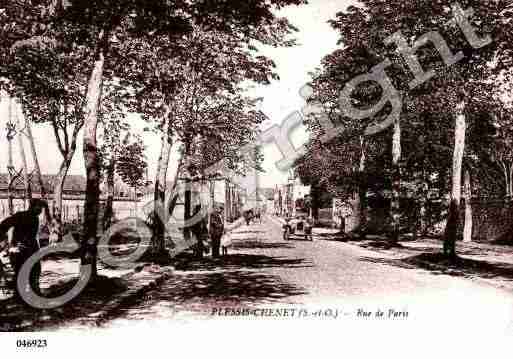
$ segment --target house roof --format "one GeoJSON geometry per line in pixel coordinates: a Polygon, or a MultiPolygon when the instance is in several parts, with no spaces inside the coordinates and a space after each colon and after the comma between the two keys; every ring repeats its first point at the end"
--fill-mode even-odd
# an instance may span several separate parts
{"type": "MultiPolygon", "coordinates": [[[[85,192],[86,188],[86,177],[79,175],[67,175],[64,184],[64,191],[69,192],[85,192]]],[[[53,183],[55,179],[56,175],[42,175],[43,183],[47,192],[52,193],[53,189],[53,183]]],[[[8,175],[4,173],[0,175],[0,191],[6,191],[8,186],[8,175]]],[[[23,191],[24,189],[23,178],[18,178],[14,183],[14,189],[17,191],[23,191]]],[[[30,181],[31,189],[34,192],[40,192],[40,187],[38,181],[37,182],[33,176],[30,181]]]]}

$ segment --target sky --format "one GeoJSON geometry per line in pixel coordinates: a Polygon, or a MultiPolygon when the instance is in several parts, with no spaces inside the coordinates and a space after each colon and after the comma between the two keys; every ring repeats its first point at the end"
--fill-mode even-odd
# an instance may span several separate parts
{"type": "MultiPolygon", "coordinates": [[[[294,35],[299,45],[291,48],[266,48],[262,50],[263,54],[274,60],[277,66],[276,71],[280,77],[280,81],[273,81],[271,85],[257,87],[253,90],[256,96],[263,97],[260,107],[269,119],[262,126],[262,131],[274,124],[280,124],[289,115],[300,110],[305,104],[298,91],[311,80],[308,73],[318,67],[322,58],[337,48],[338,35],[326,22],[334,17],[337,12],[345,9],[353,1],[347,0],[311,0],[308,5],[297,7],[290,7],[280,10],[277,14],[287,17],[300,31],[294,35]]],[[[32,128],[42,172],[46,174],[56,174],[60,165],[61,159],[53,133],[48,125],[38,125],[32,124],[32,128]]],[[[265,158],[263,166],[265,172],[259,175],[259,185],[263,187],[272,187],[276,184],[281,184],[287,181],[288,173],[278,170],[274,164],[282,157],[276,145],[268,144],[263,149],[265,158]]],[[[148,173],[151,180],[154,176],[160,149],[160,137],[155,134],[144,133],[144,139],[148,161],[148,173]]],[[[7,149],[5,137],[8,108],[6,99],[2,98],[0,105],[0,130],[1,142],[5,147],[0,152],[0,172],[5,173],[7,164],[7,149]]],[[[69,174],[85,175],[85,171],[82,150],[82,134],[80,134],[77,151],[71,165],[69,174]]],[[[304,128],[299,127],[292,135],[292,143],[298,148],[309,137],[304,128]]],[[[136,114],[130,114],[129,119],[134,132],[140,132],[146,125],[136,114]]],[[[13,145],[15,167],[20,168],[21,159],[16,141],[13,145]]],[[[25,142],[25,149],[29,170],[34,167],[28,144],[25,142]]],[[[171,162],[169,168],[174,168],[171,162]]]]}

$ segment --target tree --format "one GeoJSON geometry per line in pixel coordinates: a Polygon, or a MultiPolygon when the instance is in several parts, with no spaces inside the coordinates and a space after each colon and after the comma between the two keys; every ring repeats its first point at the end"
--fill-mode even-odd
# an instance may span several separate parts
{"type": "Polygon", "coordinates": [[[503,191],[504,197],[508,200],[513,199],[513,153],[512,149],[513,143],[513,131],[512,127],[513,113],[513,109],[506,104],[499,101],[492,113],[494,130],[495,130],[490,146],[486,147],[480,154],[484,161],[489,160],[496,168],[503,179],[503,191]]]}
{"type": "MultiPolygon", "coordinates": [[[[110,72],[108,67],[113,59],[115,43],[130,38],[147,38],[164,33],[172,35],[183,33],[188,27],[190,19],[195,19],[213,29],[217,28],[228,33],[239,33],[249,39],[259,35],[253,32],[258,30],[259,26],[271,23],[275,17],[272,8],[292,4],[301,4],[301,0],[261,1],[249,6],[231,2],[221,6],[215,1],[191,3],[160,1],[149,2],[138,0],[124,0],[113,3],[104,1],[54,0],[40,2],[34,11],[29,4],[22,3],[30,13],[35,13],[36,22],[32,28],[56,31],[54,38],[58,37],[65,38],[66,42],[83,46],[91,51],[90,60],[86,63],[89,67],[84,112],[84,133],[83,146],[87,179],[87,192],[85,206],[84,235],[82,263],[93,266],[93,278],[96,274],[96,227],[98,212],[99,186],[98,149],[96,136],[97,132],[99,107],[101,101],[104,76],[110,72]]],[[[22,37],[33,38],[33,33],[25,33],[22,37]]],[[[23,15],[16,19],[23,22],[23,15]]]]}
{"type": "Polygon", "coordinates": [[[83,64],[88,54],[86,49],[80,49],[53,37],[55,33],[44,23],[45,15],[40,12],[41,7],[31,8],[29,4],[21,2],[5,5],[3,14],[5,22],[2,31],[7,40],[1,46],[4,61],[0,67],[5,86],[12,95],[19,98],[27,121],[38,123],[48,123],[53,130],[58,149],[62,157],[62,162],[53,183],[53,196],[51,206],[51,241],[58,241],[62,234],[62,192],[67,173],[76,150],[78,134],[83,125],[83,115],[82,111],[85,77],[85,68],[83,64]],[[31,14],[28,18],[23,16],[27,11],[31,14]]]}
{"type": "Polygon", "coordinates": [[[144,186],[144,181],[147,165],[144,152],[145,147],[140,137],[136,137],[130,142],[128,138],[124,144],[125,145],[118,158],[117,173],[124,183],[135,189],[138,187],[144,186]]]}
{"type": "MultiPolygon", "coordinates": [[[[481,104],[482,97],[474,95],[486,93],[487,85],[485,81],[489,76],[488,62],[496,55],[499,48],[507,48],[507,35],[503,34],[505,24],[504,20],[505,2],[487,2],[467,1],[463,4],[465,9],[470,6],[475,10],[473,15],[448,1],[436,2],[413,1],[406,4],[401,1],[368,0],[363,2],[362,7],[349,7],[347,11],[338,14],[332,25],[340,31],[345,47],[344,52],[349,55],[357,49],[361,49],[370,54],[369,59],[376,58],[381,62],[388,58],[387,74],[393,79],[393,88],[401,94],[410,114],[429,112],[442,114],[451,114],[455,122],[451,200],[444,250],[447,255],[454,257],[455,253],[454,247],[461,194],[461,168],[464,155],[468,108],[481,104]],[[451,15],[454,19],[453,23],[460,32],[443,26],[451,15]],[[491,46],[488,35],[495,35],[497,42],[491,46]],[[393,44],[399,54],[392,53],[393,44]],[[479,29],[475,25],[474,21],[479,21],[479,29]],[[410,72],[415,76],[412,82],[410,72]]],[[[356,104],[372,106],[376,101],[365,101],[357,88],[353,97],[356,104]]],[[[355,64],[345,75],[358,76],[358,68],[355,64]]],[[[384,116],[378,113],[374,117],[375,123],[383,123],[384,116]]],[[[394,101],[389,101],[392,105],[392,111],[403,111],[404,107],[394,106],[394,101]]],[[[367,92],[372,94],[372,86],[366,86],[367,92]]],[[[344,63],[350,63],[355,58],[349,58],[344,63]]]]}
{"type": "MultiPolygon", "coordinates": [[[[314,78],[311,84],[313,90],[304,112],[306,125],[311,134],[312,140],[307,147],[307,153],[310,158],[305,165],[316,169],[309,177],[315,180],[311,183],[316,188],[315,182],[319,181],[320,186],[339,196],[343,197],[356,192],[359,196],[360,210],[360,221],[359,230],[360,234],[365,234],[367,198],[367,192],[370,185],[375,190],[380,190],[374,186],[383,187],[384,183],[380,184],[370,178],[386,177],[392,170],[386,164],[390,162],[390,154],[386,154],[383,149],[391,146],[382,135],[364,136],[364,131],[373,119],[360,122],[346,116],[342,113],[339,102],[339,94],[343,84],[353,77],[378,63],[379,58],[375,54],[360,46],[355,46],[337,50],[325,57],[322,61],[322,69],[316,73],[312,74],[314,78]]],[[[369,104],[377,98],[379,99],[380,91],[376,85],[365,88],[357,88],[353,96],[359,103],[369,104]]],[[[302,177],[303,181],[308,179],[302,177]]]]}
{"type": "MultiPolygon", "coordinates": [[[[135,83],[135,106],[146,115],[146,120],[156,123],[156,128],[161,134],[161,149],[155,181],[155,209],[152,217],[154,225],[153,251],[157,253],[164,252],[164,224],[167,220],[168,208],[163,211],[168,173],[168,165],[174,144],[184,149],[178,152],[176,171],[170,178],[176,178],[180,172],[184,178],[191,180],[193,176],[202,176],[201,170],[223,159],[233,170],[245,161],[240,147],[256,141],[256,126],[263,120],[263,116],[253,109],[255,102],[243,96],[241,85],[245,81],[267,83],[276,76],[272,73],[273,63],[267,58],[256,55],[257,50],[238,34],[227,34],[221,31],[213,31],[194,23],[192,31],[170,44],[167,37],[153,39],[151,44],[137,42],[129,48],[143,49],[146,61],[144,66],[133,69],[131,80],[135,83]],[[172,55],[173,61],[167,60],[172,55]]],[[[278,30],[269,38],[261,38],[265,43],[277,45],[292,45],[286,38],[290,30],[286,23],[278,22],[266,27],[267,30],[278,30]]]]}
{"type": "Polygon", "coordinates": [[[106,230],[111,224],[113,215],[113,208],[115,180],[116,175],[127,185],[135,190],[139,186],[144,185],[143,180],[147,166],[146,159],[144,152],[145,147],[141,138],[131,134],[130,126],[126,121],[124,112],[111,107],[109,110],[107,106],[102,106],[103,111],[101,116],[103,133],[101,137],[100,156],[102,172],[102,177],[106,183],[107,193],[107,198],[103,220],[103,226],[106,230]]]}

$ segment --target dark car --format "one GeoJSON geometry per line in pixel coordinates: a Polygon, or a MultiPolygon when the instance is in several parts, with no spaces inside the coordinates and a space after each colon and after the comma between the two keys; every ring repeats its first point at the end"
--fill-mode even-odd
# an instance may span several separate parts
{"type": "Polygon", "coordinates": [[[311,221],[307,217],[302,215],[299,215],[291,219],[289,218],[285,220],[287,222],[283,226],[283,237],[285,240],[289,240],[291,236],[302,236],[306,239],[313,241],[312,230],[312,225],[311,221]]]}

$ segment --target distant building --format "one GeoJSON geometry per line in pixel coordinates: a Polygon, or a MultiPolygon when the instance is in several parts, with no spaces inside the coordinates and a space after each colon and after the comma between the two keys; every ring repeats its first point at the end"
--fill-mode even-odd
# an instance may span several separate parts
{"type": "Polygon", "coordinates": [[[282,195],[280,187],[277,185],[276,184],[274,191],[273,198],[274,210],[274,214],[277,215],[281,215],[282,211],[282,195]]]}
{"type": "MultiPolygon", "coordinates": [[[[80,220],[83,215],[83,203],[85,199],[86,187],[86,177],[79,175],[68,175],[65,180],[63,190],[63,217],[64,221],[73,220],[80,220]]],[[[116,180],[114,187],[114,210],[116,215],[120,218],[131,216],[135,214],[132,209],[140,196],[140,192],[136,194],[134,190],[119,180],[116,180]]],[[[18,178],[13,184],[12,191],[14,212],[26,209],[26,204],[24,201],[25,191],[23,179],[18,178]]],[[[4,218],[9,215],[8,204],[8,174],[0,174],[0,219],[4,218]]],[[[42,180],[49,199],[53,199],[53,183],[55,179],[56,175],[42,175],[42,180]]],[[[41,189],[37,180],[32,176],[29,183],[33,198],[41,198],[41,189]]],[[[106,198],[106,191],[103,185],[100,188],[101,192],[100,199],[104,201],[106,198]]]]}
{"type": "Polygon", "coordinates": [[[273,198],[274,202],[275,213],[279,215],[285,215],[287,214],[295,216],[298,210],[304,210],[304,197],[310,194],[310,186],[304,186],[298,178],[290,180],[286,185],[276,185],[273,198]]]}

